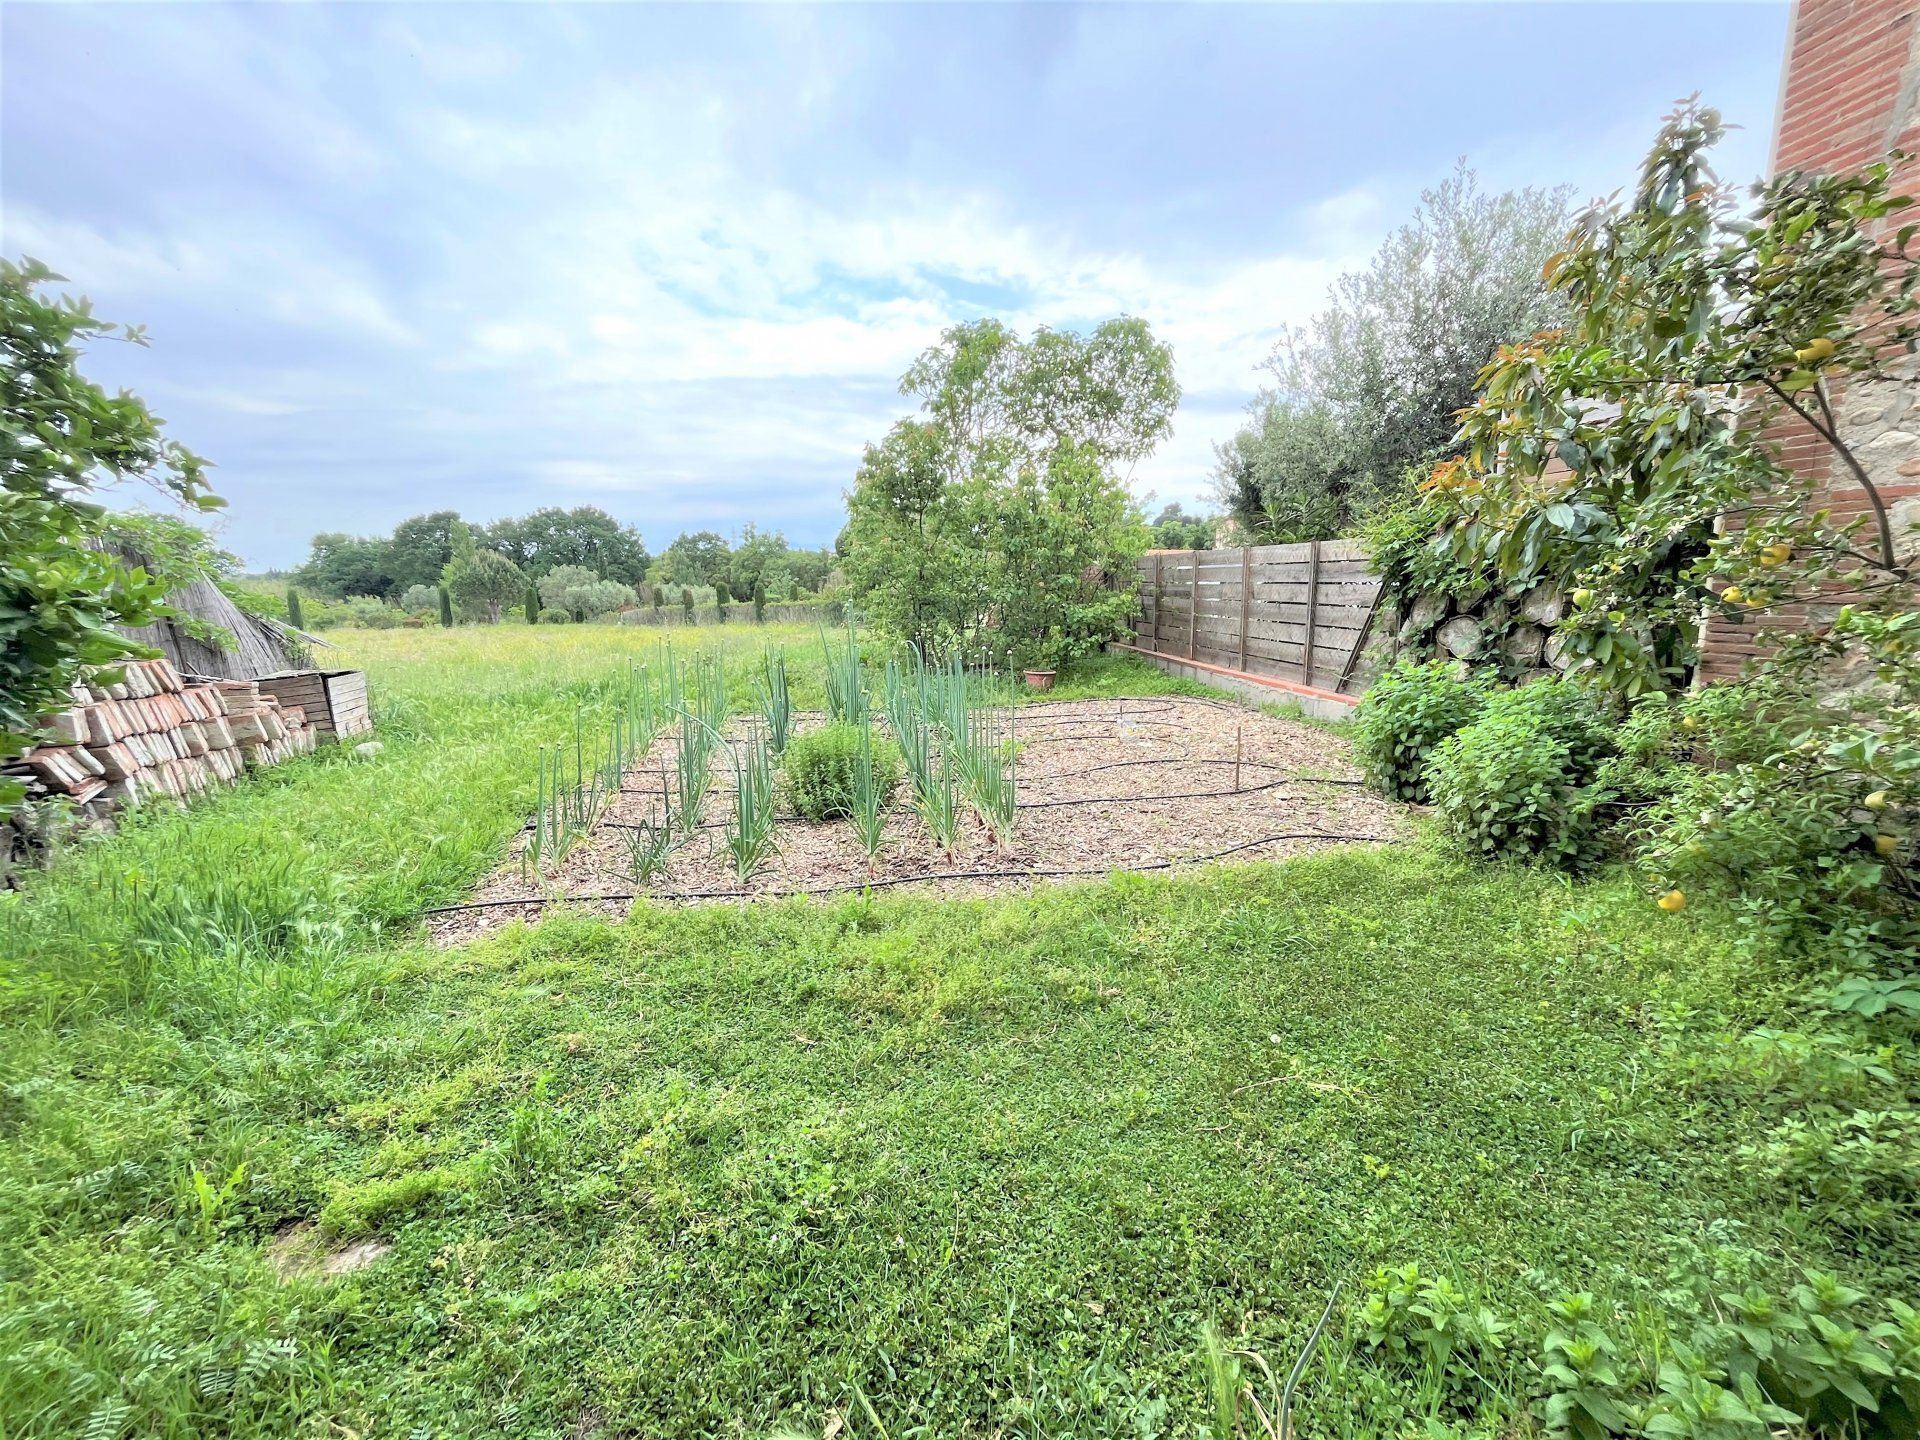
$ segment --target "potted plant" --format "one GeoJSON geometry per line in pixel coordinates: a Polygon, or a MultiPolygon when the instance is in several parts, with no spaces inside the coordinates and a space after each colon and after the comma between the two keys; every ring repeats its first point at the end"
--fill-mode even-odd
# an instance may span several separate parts
{"type": "Polygon", "coordinates": [[[1031,688],[1044,691],[1051,688],[1055,681],[1062,645],[1056,632],[1041,637],[1019,648],[1019,661],[1025,682],[1031,688]]]}

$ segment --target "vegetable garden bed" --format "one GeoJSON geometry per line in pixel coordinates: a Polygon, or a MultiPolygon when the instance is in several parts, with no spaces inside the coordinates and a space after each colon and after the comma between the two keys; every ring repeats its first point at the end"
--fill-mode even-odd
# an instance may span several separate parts
{"type": "MultiPolygon", "coordinates": [[[[771,849],[743,880],[726,840],[737,802],[735,759],[750,754],[766,724],[758,716],[727,721],[709,763],[711,783],[696,824],[675,842],[658,869],[640,880],[633,859],[635,845],[676,811],[678,726],[661,733],[631,762],[557,865],[528,864],[529,830],[510,860],[467,902],[431,916],[436,938],[451,944],[560,900],[618,913],[637,897],[685,903],[908,886],[956,895],[1020,889],[1057,878],[1173,868],[1218,859],[1272,859],[1348,843],[1395,841],[1406,834],[1401,808],[1362,789],[1344,741],[1315,727],[1202,697],[1163,697],[994,706],[993,724],[1010,756],[1015,803],[1010,833],[999,839],[975,810],[962,806],[951,847],[941,844],[916,806],[910,778],[885,799],[883,840],[870,862],[851,819],[806,822],[777,786],[771,849]]],[[[819,712],[794,715],[793,734],[809,734],[828,722],[819,712]]],[[[876,736],[892,732],[888,720],[871,718],[876,736]]]]}

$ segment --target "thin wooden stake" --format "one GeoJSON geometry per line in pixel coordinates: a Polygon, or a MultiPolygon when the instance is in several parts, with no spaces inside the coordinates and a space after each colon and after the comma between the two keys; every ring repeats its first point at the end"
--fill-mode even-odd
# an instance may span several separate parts
{"type": "Polygon", "coordinates": [[[1236,750],[1233,788],[1235,793],[1239,793],[1241,786],[1241,769],[1244,739],[1244,721],[1236,721],[1236,750]]]}

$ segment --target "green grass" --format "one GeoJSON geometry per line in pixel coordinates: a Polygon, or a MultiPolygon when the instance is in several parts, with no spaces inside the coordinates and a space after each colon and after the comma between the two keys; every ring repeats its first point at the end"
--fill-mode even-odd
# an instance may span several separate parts
{"type": "MultiPolygon", "coordinates": [[[[1769,1274],[1836,1258],[1829,1236],[1740,1171],[1732,1151],[1742,1114],[1664,1060],[1658,1016],[1677,1006],[1736,1022],[1770,1013],[1776,978],[1718,942],[1710,909],[1664,918],[1617,878],[1582,884],[1452,860],[1431,843],[1161,878],[1126,877],[982,903],[907,897],[639,912],[625,924],[562,914],[450,954],[425,947],[411,922],[494,865],[534,800],[533,747],[562,737],[652,636],[593,627],[358,634],[341,657],[369,669],[384,749],[369,761],[336,752],[286,766],[183,815],[148,816],[0,904],[0,1435],[577,1435],[760,1435],[786,1423],[817,1435],[831,1411],[856,1435],[1201,1435],[1208,1411],[1202,1326],[1286,1361],[1330,1289],[1382,1263],[1417,1259],[1517,1306],[1559,1285],[1589,1286],[1634,1315],[1659,1309],[1669,1268],[1707,1249],[1769,1274]],[[278,1278],[265,1244],[291,1221],[317,1222],[329,1244],[376,1234],[395,1248],[372,1267],[333,1281],[278,1278]]],[[[761,644],[788,643],[796,706],[823,703],[817,640],[772,628],[700,633],[726,659],[735,705],[748,708],[761,644]]],[[[1137,662],[1098,660],[1062,675],[1056,697],[1192,690],[1137,662]]],[[[1303,1434],[1368,1433],[1337,1387],[1315,1382],[1303,1434]]],[[[1876,1278],[1912,1277],[1915,1256],[1893,1247],[1876,1278]]]]}

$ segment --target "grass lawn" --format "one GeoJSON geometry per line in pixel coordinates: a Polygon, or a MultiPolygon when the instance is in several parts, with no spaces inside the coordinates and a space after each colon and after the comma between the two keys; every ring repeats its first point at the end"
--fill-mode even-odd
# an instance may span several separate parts
{"type": "MultiPolygon", "coordinates": [[[[383,752],[294,762],[181,815],[145,816],[114,841],[70,855],[26,893],[0,898],[0,1436],[764,1435],[780,1427],[855,1435],[1205,1435],[1209,1418],[1200,1336],[1207,1323],[1284,1365],[1339,1280],[1352,1291],[1375,1265],[1415,1261],[1514,1307],[1585,1287],[1630,1318],[1658,1312],[1680,1257],[1709,1251],[1734,1272],[1774,1276],[1835,1258],[1828,1233],[1743,1174],[1734,1155],[1741,1110],[1664,1055],[1661,1016],[1682,1008],[1739,1024],[1770,1013],[1776,978],[1718,942],[1710,909],[1665,918],[1617,877],[1584,884],[1453,860],[1435,843],[1062,887],[993,902],[884,898],[640,912],[623,924],[561,914],[452,953],[427,948],[412,922],[495,864],[534,799],[533,746],[562,736],[650,636],[599,627],[356,633],[344,657],[370,670],[383,752]],[[392,1250],[342,1277],[275,1270],[272,1240],[300,1222],[312,1257],[369,1237],[392,1250]]],[[[1303,1434],[1366,1434],[1337,1336],[1304,1396],[1303,1434]]],[[[821,703],[810,633],[701,632],[728,655],[743,702],[749,662],[768,638],[793,647],[796,704],[821,703]]],[[[1063,677],[1061,696],[1189,689],[1138,663],[1098,661],[1063,677]]],[[[1912,1278],[1915,1256],[1891,1250],[1868,1280],[1912,1278]]]]}

